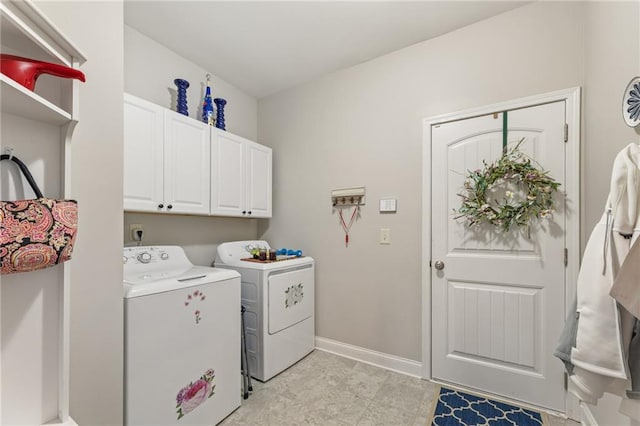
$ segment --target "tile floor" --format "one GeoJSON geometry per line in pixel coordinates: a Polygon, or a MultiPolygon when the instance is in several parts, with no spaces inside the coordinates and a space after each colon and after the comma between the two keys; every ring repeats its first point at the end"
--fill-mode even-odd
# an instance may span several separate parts
{"type": "MultiPolygon", "coordinates": [[[[431,413],[433,403],[437,395],[438,385],[422,380],[317,350],[292,367],[265,383],[253,380],[253,392],[247,400],[242,400],[242,406],[221,423],[222,426],[251,425],[297,426],[302,425],[344,425],[425,426],[431,413]]],[[[550,426],[575,426],[579,423],[549,416],[550,426]]]]}

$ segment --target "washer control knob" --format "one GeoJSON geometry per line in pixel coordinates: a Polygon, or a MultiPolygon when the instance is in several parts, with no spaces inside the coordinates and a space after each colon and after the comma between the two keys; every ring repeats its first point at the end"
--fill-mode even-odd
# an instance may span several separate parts
{"type": "Polygon", "coordinates": [[[151,254],[150,254],[147,252],[142,252],[144,253],[140,253],[137,257],[137,260],[141,263],[147,264],[148,263],[151,261],[151,254]]]}
{"type": "Polygon", "coordinates": [[[164,252],[160,254],[160,258],[163,260],[165,260],[169,259],[169,254],[165,252],[164,252]]]}

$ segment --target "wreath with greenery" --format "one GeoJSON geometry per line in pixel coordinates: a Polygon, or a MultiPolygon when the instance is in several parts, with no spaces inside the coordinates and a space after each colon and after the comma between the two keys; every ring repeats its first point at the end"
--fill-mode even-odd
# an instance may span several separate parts
{"type": "Polygon", "coordinates": [[[462,204],[460,208],[454,211],[456,218],[465,218],[469,226],[475,226],[488,223],[507,231],[514,226],[527,226],[533,218],[547,218],[554,212],[554,200],[553,196],[560,184],[547,174],[548,172],[535,167],[531,159],[517,149],[523,141],[524,137],[510,150],[503,154],[501,158],[490,164],[483,161],[484,169],[480,170],[469,171],[464,184],[465,193],[459,195],[462,199],[462,204]],[[523,189],[526,194],[521,200],[517,200],[513,191],[505,190],[503,200],[489,200],[486,194],[489,190],[498,186],[506,187],[507,184],[515,185],[523,189]]]}

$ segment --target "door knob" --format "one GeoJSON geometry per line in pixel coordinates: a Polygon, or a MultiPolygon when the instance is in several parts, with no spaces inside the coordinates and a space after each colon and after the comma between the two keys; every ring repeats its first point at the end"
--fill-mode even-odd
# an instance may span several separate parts
{"type": "Polygon", "coordinates": [[[445,266],[444,262],[439,260],[434,263],[434,267],[438,270],[443,270],[445,266]]]}

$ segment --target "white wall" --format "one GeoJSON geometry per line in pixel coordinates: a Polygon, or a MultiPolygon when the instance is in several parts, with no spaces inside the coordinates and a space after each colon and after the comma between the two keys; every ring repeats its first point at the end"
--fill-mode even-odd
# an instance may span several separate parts
{"type": "MultiPolygon", "coordinates": [[[[587,2],[586,6],[585,25],[585,74],[583,106],[584,135],[583,140],[583,190],[585,201],[582,240],[584,246],[593,227],[602,214],[609,189],[611,168],[615,155],[630,142],[640,143],[640,127],[630,128],[623,122],[621,105],[623,92],[632,77],[640,75],[640,2],[630,2],[611,3],[603,2],[587,2]]],[[[640,425],[617,412],[621,397],[607,394],[599,401],[598,406],[588,406],[599,425],[640,425]]]]}
{"type": "MultiPolygon", "coordinates": [[[[621,93],[631,77],[640,74],[639,19],[638,2],[538,2],[317,80],[259,101],[259,137],[274,148],[274,216],[269,229],[258,229],[268,239],[277,245],[295,243],[317,259],[317,335],[409,359],[421,360],[420,298],[421,294],[420,258],[422,118],[575,86],[583,86],[582,193],[582,243],[599,217],[608,191],[610,168],[615,154],[630,141],[639,141],[638,132],[627,128],[621,118],[621,93]],[[367,185],[367,205],[353,228],[349,248],[344,247],[342,231],[329,203],[330,189],[355,185],[367,185]],[[377,212],[379,198],[398,198],[398,214],[384,215],[377,212]],[[384,247],[377,244],[379,228],[391,228],[392,244],[384,247]]],[[[608,406],[595,413],[603,425],[615,415],[608,406]]]]}
{"type": "MultiPolygon", "coordinates": [[[[259,106],[259,140],[274,148],[274,219],[259,222],[259,231],[277,246],[298,246],[317,259],[317,332],[321,336],[413,359],[420,360],[420,321],[421,121],[425,117],[577,85],[584,86],[585,122],[585,179],[583,188],[588,226],[596,220],[607,191],[599,182],[608,182],[611,160],[619,148],[638,137],[621,126],[621,118],[610,115],[606,99],[621,98],[620,89],[639,69],[621,77],[634,58],[621,58],[610,44],[621,43],[635,49],[637,67],[637,20],[627,28],[612,19],[605,4],[559,3],[536,3],[438,38],[425,42],[263,100],[259,106]],[[344,248],[342,231],[329,203],[329,189],[353,185],[367,185],[368,202],[353,230],[349,248],[344,248]],[[382,216],[377,211],[377,200],[382,197],[398,198],[398,214],[382,216]],[[380,227],[392,228],[392,246],[376,244],[380,227]],[[613,68],[598,73],[598,49],[605,53],[613,68]],[[606,42],[609,31],[636,35],[606,42]],[[598,140],[615,141],[596,146],[598,140]]],[[[89,80],[81,87],[81,121],[74,139],[73,193],[85,208],[81,213],[79,239],[73,263],[71,414],[82,424],[120,424],[122,417],[122,317],[121,280],[122,214],[122,116],[123,66],[127,75],[127,91],[160,103],[168,101],[166,81],[174,78],[173,74],[154,84],[153,77],[166,68],[122,63],[122,6],[120,2],[38,2],[41,7],[90,58],[83,68],[89,80]]],[[[188,217],[170,219],[154,215],[130,216],[137,222],[149,216],[148,242],[158,241],[163,227],[186,228],[190,240],[200,228],[226,228],[211,239],[229,239],[227,226],[242,236],[247,229],[244,221],[188,217]]],[[[236,127],[229,112],[229,130],[255,139],[251,123],[236,127]]],[[[634,15],[624,10],[635,3],[610,6],[624,8],[617,20],[634,15]]],[[[129,51],[124,58],[142,53],[129,51]]]]}
{"type": "Polygon", "coordinates": [[[215,257],[217,245],[225,241],[244,240],[251,240],[256,238],[256,227],[257,219],[230,218],[197,216],[172,216],[159,214],[125,213],[124,225],[126,245],[134,245],[138,243],[130,241],[129,229],[131,224],[142,224],[144,228],[144,245],[179,245],[183,247],[189,260],[196,265],[210,266],[215,257]]]}
{"type": "MultiPolygon", "coordinates": [[[[161,45],[130,27],[124,26],[124,61],[125,91],[148,100],[164,107],[175,110],[175,87],[173,80],[178,77],[186,79],[190,84],[187,94],[189,116],[199,120],[207,72],[212,74],[212,96],[225,98],[228,102],[225,108],[226,130],[252,140],[257,140],[257,100],[215,76],[215,70],[206,70],[188,61],[176,53],[161,45]]],[[[208,266],[213,260],[217,244],[232,240],[256,239],[258,219],[237,219],[231,218],[125,213],[124,218],[123,236],[125,245],[133,244],[130,233],[130,224],[142,224],[144,229],[144,245],[170,244],[183,246],[190,260],[196,264],[208,266]]]]}
{"type": "Polygon", "coordinates": [[[583,167],[585,198],[585,219],[583,223],[583,245],[603,212],[610,184],[610,172],[616,154],[629,143],[639,141],[640,129],[627,127],[622,119],[622,96],[627,85],[633,77],[640,75],[640,2],[587,2],[585,21],[585,73],[583,111],[584,134],[583,141],[584,162],[583,167]]]}
{"type": "Polygon", "coordinates": [[[580,3],[543,2],[530,5],[336,73],[289,91],[266,98],[259,103],[259,137],[274,149],[274,216],[264,236],[277,245],[298,245],[317,260],[316,331],[319,336],[414,360],[421,360],[421,297],[421,267],[421,234],[422,122],[423,118],[522,97],[581,85],[583,81],[584,6],[580,3]],[[349,247],[345,247],[343,234],[336,214],[332,212],[329,195],[331,188],[366,185],[367,202],[358,221],[353,225],[349,247]],[[378,211],[379,198],[398,198],[398,213],[382,215],[378,211]],[[379,228],[391,228],[391,246],[378,245],[379,228]]]}
{"type": "Polygon", "coordinates": [[[123,360],[122,263],[122,210],[123,60],[123,18],[122,3],[118,1],[100,2],[61,2],[39,1],[38,5],[44,12],[78,47],[88,58],[82,69],[88,81],[80,85],[80,121],[74,133],[72,167],[72,196],[79,201],[79,224],[77,241],[72,262],[71,303],[71,349],[70,415],[81,425],[114,425],[122,423],[123,390],[122,386],[123,360]]]}
{"type": "MultiPolygon", "coordinates": [[[[134,29],[125,25],[124,30],[124,59],[125,91],[132,94],[169,109],[176,110],[176,87],[173,81],[177,78],[186,79],[190,84],[187,93],[188,112],[190,117],[200,120],[202,111],[201,107],[205,91],[207,72],[212,75],[211,85],[213,98],[220,97],[226,99],[225,114],[226,130],[251,140],[257,140],[257,103],[256,99],[221,79],[216,77],[215,70],[206,70],[190,62],[179,55],[134,29]]],[[[151,2],[149,7],[153,7],[151,2]]]]}

